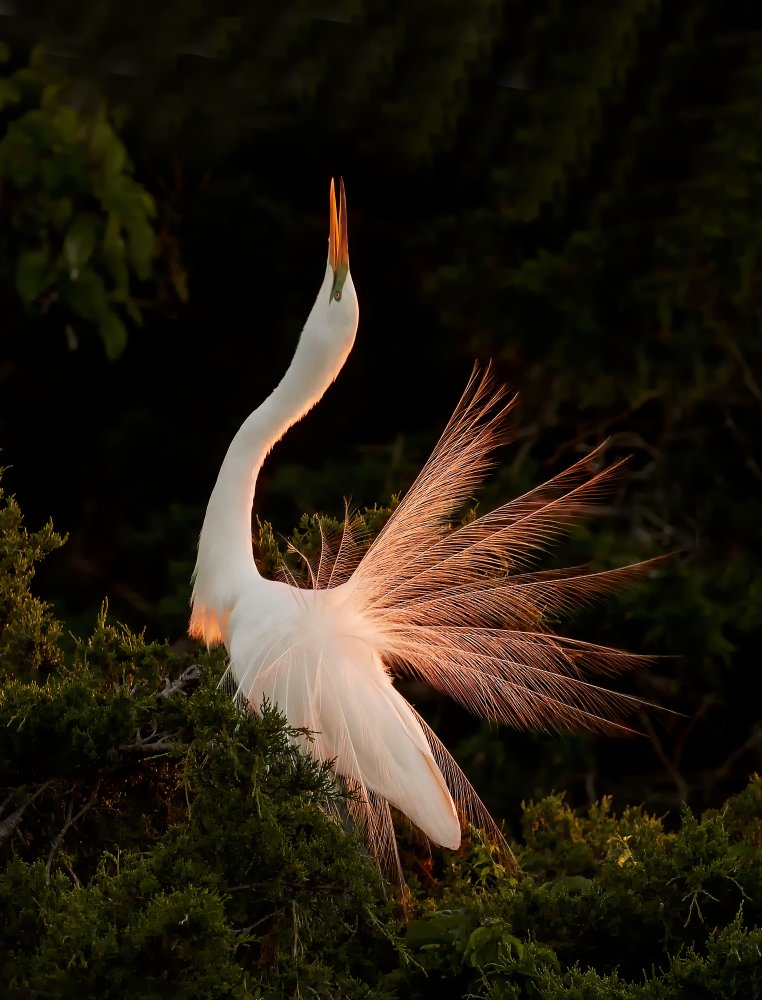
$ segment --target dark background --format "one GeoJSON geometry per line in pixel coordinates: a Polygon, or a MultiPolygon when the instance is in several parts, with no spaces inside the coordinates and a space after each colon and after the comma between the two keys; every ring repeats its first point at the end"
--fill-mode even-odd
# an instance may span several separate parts
{"type": "MultiPolygon", "coordinates": [[[[482,508],[548,477],[609,435],[609,457],[632,455],[627,472],[598,518],[575,533],[562,556],[604,567],[673,550],[680,555],[654,579],[569,625],[588,639],[664,655],[653,669],[623,686],[680,714],[643,711],[632,723],[644,734],[627,740],[507,733],[474,723],[458,710],[416,689],[408,692],[460,760],[491,808],[510,818],[521,798],[564,787],[577,802],[606,793],[664,809],[686,799],[699,808],[717,803],[762,763],[758,676],[762,618],[761,534],[762,302],[762,20],[749,5],[719,3],[492,2],[385,5],[357,3],[258,5],[243,17],[229,17],[220,3],[131,4],[59,3],[53,8],[0,4],[0,37],[11,49],[7,72],[26,65],[35,46],[54,72],[113,109],[137,179],[156,199],[156,252],[151,275],[135,287],[143,317],[118,361],[107,361],[96,327],[58,307],[25,306],[13,281],[20,245],[8,223],[20,204],[37,196],[6,181],[0,202],[0,437],[5,487],[16,495],[33,527],[51,516],[70,541],[49,561],[38,586],[74,632],[88,632],[105,595],[115,618],[182,643],[196,539],[207,498],[229,438],[284,372],[323,274],[329,177],[343,175],[348,193],[351,266],[362,309],[357,342],[345,369],[319,406],[277,448],[260,479],[255,510],[287,535],[305,510],[341,515],[345,495],[357,505],[383,503],[411,482],[463,388],[474,359],[493,359],[500,378],[521,393],[515,439],[481,500],[482,508]]],[[[17,112],[0,109],[0,137],[17,112]]]]}

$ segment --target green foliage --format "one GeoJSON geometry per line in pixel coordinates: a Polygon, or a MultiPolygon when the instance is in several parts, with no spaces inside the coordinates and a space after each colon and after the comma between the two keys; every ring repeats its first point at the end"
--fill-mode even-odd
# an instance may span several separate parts
{"type": "MultiPolygon", "coordinates": [[[[754,776],[744,791],[698,819],[687,808],[673,825],[632,806],[616,816],[608,798],[579,813],[557,794],[523,806],[522,837],[513,844],[519,870],[505,870],[497,847],[471,828],[459,853],[436,851],[431,859],[408,848],[411,918],[401,925],[362,846],[337,820],[345,811],[328,769],[297,749],[283,718],[267,704],[257,716],[242,713],[217,684],[223,665],[220,655],[180,653],[110,623],[104,606],[89,637],[64,656],[59,626],[29,592],[34,563],[62,543],[49,526],[35,534],[24,530],[16,503],[7,500],[1,515],[0,595],[9,609],[0,638],[17,650],[0,683],[0,977],[13,995],[122,998],[323,997],[442,998],[664,1000],[690,995],[726,998],[760,995],[762,981],[762,778],[754,776]],[[19,608],[32,607],[25,646],[19,644],[19,608]],[[40,669],[40,646],[50,651],[40,669]]],[[[311,558],[322,527],[308,518],[292,539],[311,558]]],[[[373,510],[358,515],[357,523],[377,531],[389,512],[373,510]]],[[[263,525],[264,551],[274,558],[276,544],[263,525]]]]}
{"type": "Polygon", "coordinates": [[[335,554],[342,550],[345,559],[359,558],[366,547],[385,525],[399,502],[399,498],[394,496],[388,506],[375,506],[351,513],[348,509],[344,521],[319,515],[303,515],[298,526],[294,528],[289,538],[277,539],[270,522],[258,519],[256,544],[258,569],[266,576],[272,577],[281,572],[283,567],[295,580],[309,582],[311,574],[316,575],[322,553],[326,550],[335,554]]]}
{"type": "Polygon", "coordinates": [[[65,79],[39,51],[33,56],[29,66],[0,77],[0,183],[2,187],[2,259],[15,263],[15,274],[0,273],[0,278],[14,281],[17,293],[25,305],[39,314],[54,310],[67,325],[72,339],[81,321],[97,328],[108,357],[115,360],[122,352],[127,342],[126,318],[141,324],[141,310],[133,290],[133,281],[148,281],[157,249],[153,220],[156,213],[153,197],[132,176],[133,170],[118,130],[120,122],[90,87],[65,79]]]}
{"type": "Polygon", "coordinates": [[[53,618],[49,606],[31,593],[30,586],[37,562],[63,544],[61,536],[55,533],[50,522],[38,532],[30,533],[24,528],[21,512],[14,499],[6,496],[0,486],[0,629],[0,677],[30,678],[43,676],[61,663],[62,655],[59,646],[62,630],[60,623],[53,618]]]}
{"type": "Polygon", "coordinates": [[[482,850],[478,837],[449,865],[442,879],[421,904],[424,913],[408,925],[406,942],[431,978],[438,975],[460,984],[455,995],[487,997],[663,998],[685,996],[685,990],[706,983],[706,996],[756,996],[762,984],[760,910],[762,857],[752,835],[759,818],[762,779],[754,777],[745,792],[730,800],[722,814],[707,814],[699,820],[686,810],[676,831],[667,830],[662,821],[635,807],[616,818],[606,800],[581,813],[571,810],[558,795],[524,807],[523,842],[514,846],[520,866],[518,877],[501,878],[486,891],[478,885],[482,850]],[[743,835],[734,831],[733,818],[748,813],[743,835]]]}
{"type": "Polygon", "coordinates": [[[282,718],[268,709],[261,718],[243,716],[216,688],[216,671],[206,662],[197,693],[162,699],[133,662],[130,686],[115,690],[92,655],[88,675],[75,668],[71,677],[44,693],[51,708],[34,726],[32,713],[20,720],[16,698],[4,699],[0,709],[3,727],[12,731],[21,784],[10,792],[15,807],[22,812],[1,889],[15,915],[0,932],[0,951],[7,955],[1,976],[12,985],[106,997],[165,995],[205,997],[258,995],[256,990],[312,988],[319,995],[365,996],[374,963],[382,963],[388,944],[378,879],[367,856],[323,810],[335,796],[326,771],[294,748],[282,718]],[[54,731],[46,763],[38,758],[39,729],[58,715],[65,720],[54,731]],[[92,724],[87,734],[69,718],[74,701],[92,724]]]}

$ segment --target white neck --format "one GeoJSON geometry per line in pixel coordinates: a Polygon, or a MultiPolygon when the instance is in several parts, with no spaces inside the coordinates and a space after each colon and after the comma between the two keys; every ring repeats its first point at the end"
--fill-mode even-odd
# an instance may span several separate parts
{"type": "Polygon", "coordinates": [[[333,270],[328,265],[322,286],[304,328],[291,364],[276,389],[244,422],[230,444],[209,501],[199,541],[198,557],[194,574],[192,631],[210,641],[216,641],[200,623],[200,617],[211,612],[221,622],[233,607],[243,588],[258,576],[252,551],[251,512],[257,478],[267,454],[288,429],[311,409],[338,375],[352,347],[358,320],[357,300],[351,276],[347,275],[340,303],[331,300],[333,270]]]}

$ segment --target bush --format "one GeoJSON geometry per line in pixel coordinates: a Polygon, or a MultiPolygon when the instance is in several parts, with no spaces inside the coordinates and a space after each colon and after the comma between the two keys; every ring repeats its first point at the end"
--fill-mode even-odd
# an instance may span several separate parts
{"type": "Polygon", "coordinates": [[[513,845],[520,869],[507,872],[495,847],[473,829],[459,852],[406,850],[413,919],[402,923],[358,837],[338,823],[343,804],[327,770],[297,749],[282,716],[267,706],[260,717],[242,714],[217,685],[225,664],[218,655],[175,652],[109,622],[105,607],[91,636],[64,655],[60,623],[28,590],[36,561],[62,543],[50,526],[29,534],[12,499],[0,507],[0,786],[3,798],[0,815],[0,977],[13,996],[128,998],[361,997],[607,998],[750,997],[762,993],[762,780],[756,777],[722,808],[696,818],[686,809],[672,824],[632,806],[616,817],[607,798],[580,814],[557,795],[524,805],[522,834],[513,845]]]}

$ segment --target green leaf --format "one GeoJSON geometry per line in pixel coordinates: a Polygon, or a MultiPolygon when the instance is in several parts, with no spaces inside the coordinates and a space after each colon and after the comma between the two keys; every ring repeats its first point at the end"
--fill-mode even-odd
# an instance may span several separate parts
{"type": "Polygon", "coordinates": [[[178,298],[183,304],[187,304],[189,298],[188,283],[188,276],[186,271],[180,264],[178,260],[174,259],[170,263],[170,269],[169,271],[171,283],[178,298]]]}
{"type": "Polygon", "coordinates": [[[107,358],[111,361],[118,359],[123,352],[127,342],[127,331],[125,326],[114,311],[109,311],[101,320],[99,324],[99,331],[104,343],[107,358]]]}
{"type": "Polygon", "coordinates": [[[126,302],[129,292],[129,270],[126,262],[124,256],[110,255],[105,255],[105,261],[109,271],[114,281],[114,288],[112,294],[112,299],[122,303],[126,302]]]}
{"type": "Polygon", "coordinates": [[[442,910],[431,914],[421,919],[412,921],[407,925],[406,941],[411,948],[421,948],[440,945],[452,947],[455,942],[465,943],[471,924],[471,915],[462,910],[442,910]]]}
{"type": "Polygon", "coordinates": [[[60,282],[61,299],[72,308],[83,319],[100,324],[110,310],[109,296],[102,278],[89,266],[85,266],[76,278],[69,275],[63,275],[60,282]]]}
{"type": "Polygon", "coordinates": [[[150,276],[150,267],[155,248],[155,235],[148,221],[144,218],[139,217],[127,222],[128,242],[131,263],[138,277],[142,280],[147,280],[150,276]]]}
{"type": "Polygon", "coordinates": [[[63,82],[57,81],[44,86],[40,99],[40,106],[46,110],[54,110],[59,103],[64,86],[63,82]]]}
{"type": "Polygon", "coordinates": [[[44,291],[52,285],[55,279],[55,270],[45,249],[39,249],[24,252],[20,255],[16,272],[16,288],[23,301],[28,304],[35,302],[44,291]]]}
{"type": "Polygon", "coordinates": [[[75,280],[84,264],[88,262],[95,248],[99,224],[99,220],[94,216],[85,214],[77,217],[70,229],[64,241],[64,257],[71,277],[75,280]]]}
{"type": "Polygon", "coordinates": [[[482,969],[497,962],[499,958],[520,962],[524,954],[524,945],[515,935],[511,934],[509,925],[504,921],[498,919],[475,929],[469,937],[463,957],[463,962],[473,968],[482,969]]]}
{"type": "Polygon", "coordinates": [[[69,222],[72,216],[73,210],[73,204],[71,198],[65,197],[50,200],[47,204],[47,212],[48,218],[55,229],[60,230],[64,228],[69,222]]]}
{"type": "Polygon", "coordinates": [[[108,134],[101,148],[100,153],[103,169],[107,174],[116,175],[121,174],[125,166],[127,158],[125,148],[123,144],[117,137],[111,128],[108,128],[108,134]]]}
{"type": "Polygon", "coordinates": [[[10,80],[4,79],[0,79],[0,109],[18,102],[20,98],[20,94],[18,90],[10,80]]]}
{"type": "Polygon", "coordinates": [[[543,883],[539,888],[541,891],[573,893],[585,892],[593,886],[592,880],[583,876],[577,875],[559,877],[550,882],[543,883]]]}
{"type": "Polygon", "coordinates": [[[153,218],[156,213],[156,207],[154,198],[149,192],[144,189],[140,191],[140,201],[147,218],[153,218]]]}
{"type": "Polygon", "coordinates": [[[33,143],[30,137],[15,121],[8,128],[6,135],[0,143],[0,176],[5,176],[18,187],[24,187],[30,185],[38,171],[38,164],[33,143]]]}
{"type": "Polygon", "coordinates": [[[106,253],[122,256],[124,255],[124,242],[121,236],[121,223],[119,217],[113,212],[109,212],[103,238],[103,248],[106,253]]]}
{"type": "Polygon", "coordinates": [[[56,139],[75,147],[80,141],[85,131],[85,126],[73,108],[69,106],[62,106],[57,109],[50,119],[55,122],[56,139]]]}
{"type": "Polygon", "coordinates": [[[143,324],[143,316],[137,304],[132,299],[127,299],[124,304],[125,307],[131,319],[135,325],[142,328],[143,324]]]}

